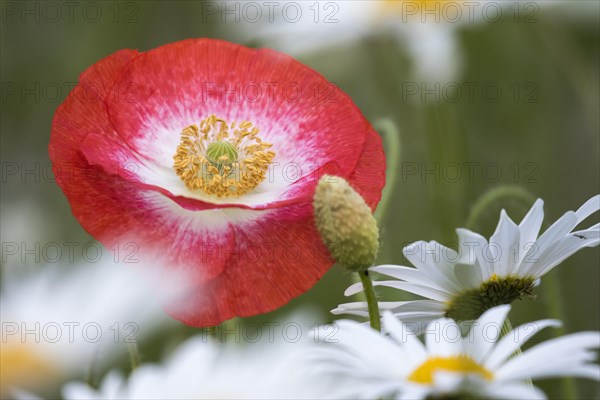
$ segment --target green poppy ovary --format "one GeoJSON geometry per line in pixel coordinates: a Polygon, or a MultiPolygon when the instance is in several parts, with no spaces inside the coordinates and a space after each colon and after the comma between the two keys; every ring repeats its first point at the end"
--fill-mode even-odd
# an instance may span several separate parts
{"type": "Polygon", "coordinates": [[[226,141],[216,141],[208,145],[206,152],[206,158],[211,162],[218,164],[223,162],[227,162],[232,163],[237,161],[238,157],[238,151],[236,147],[232,144],[226,141]]]}

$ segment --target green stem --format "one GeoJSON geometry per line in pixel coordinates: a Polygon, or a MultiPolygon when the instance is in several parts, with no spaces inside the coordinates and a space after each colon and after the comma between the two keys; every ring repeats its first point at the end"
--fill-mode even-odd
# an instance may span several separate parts
{"type": "MultiPolygon", "coordinates": [[[[512,325],[509,318],[507,317],[504,321],[504,322],[501,329],[501,335],[502,337],[507,335],[508,334],[513,330],[512,325]]],[[[511,358],[515,356],[523,354],[523,353],[520,347],[518,347],[514,354],[511,357],[511,358]]],[[[531,386],[533,386],[532,380],[528,377],[525,382],[531,386]]]]}
{"type": "Polygon", "coordinates": [[[99,351],[97,347],[94,351],[91,362],[90,363],[89,368],[86,372],[85,381],[90,387],[94,388],[98,388],[97,377],[98,373],[97,368],[98,370],[99,351]]]}
{"type": "MultiPolygon", "coordinates": [[[[565,335],[567,332],[566,327],[566,314],[562,305],[562,294],[558,274],[557,276],[558,271],[553,271],[553,273],[546,274],[543,278],[543,284],[541,288],[544,292],[546,299],[546,304],[550,317],[563,321],[563,325],[554,330],[556,338],[565,335]]],[[[570,377],[561,378],[561,383],[562,397],[566,399],[577,399],[579,398],[576,384],[574,379],[570,377]]]]}
{"type": "Polygon", "coordinates": [[[211,326],[206,328],[206,334],[211,337],[216,337],[218,332],[219,326],[220,325],[215,325],[217,326],[211,326]]]}
{"type": "Polygon", "coordinates": [[[438,222],[438,227],[440,231],[439,242],[446,244],[452,243],[454,236],[454,229],[457,224],[457,211],[463,203],[463,193],[462,186],[440,179],[436,171],[442,166],[452,163],[456,163],[465,158],[464,151],[465,146],[458,120],[455,114],[455,107],[451,104],[428,104],[423,104],[422,110],[425,121],[425,132],[427,136],[428,156],[428,163],[425,167],[433,172],[435,177],[425,175],[421,176],[430,188],[434,217],[438,222]]]}
{"type": "Polygon", "coordinates": [[[140,363],[140,359],[139,350],[136,342],[128,342],[127,345],[129,355],[131,370],[133,371],[138,367],[140,363]]]}
{"type": "Polygon", "coordinates": [[[383,139],[386,156],[386,184],[382,192],[381,200],[374,214],[374,215],[380,225],[387,209],[395,187],[398,181],[397,174],[399,170],[401,142],[400,141],[400,133],[394,122],[391,119],[385,118],[375,122],[374,126],[376,131],[380,133],[383,139]]]}
{"type": "Polygon", "coordinates": [[[370,324],[371,328],[381,332],[380,312],[379,311],[377,299],[375,294],[373,285],[368,273],[368,270],[364,270],[359,272],[358,273],[362,282],[366,299],[367,299],[368,308],[370,324]]]}
{"type": "MultiPolygon", "coordinates": [[[[504,322],[501,329],[501,335],[502,337],[505,336],[512,331],[512,325],[508,317],[504,320],[504,322]]],[[[518,351],[520,352],[520,348],[518,351]]]]}
{"type": "Polygon", "coordinates": [[[484,213],[490,208],[493,203],[500,200],[513,199],[518,200],[526,206],[530,206],[537,199],[530,193],[521,187],[504,185],[505,186],[499,186],[486,192],[480,197],[472,208],[467,219],[466,226],[469,229],[474,229],[484,213]]]}

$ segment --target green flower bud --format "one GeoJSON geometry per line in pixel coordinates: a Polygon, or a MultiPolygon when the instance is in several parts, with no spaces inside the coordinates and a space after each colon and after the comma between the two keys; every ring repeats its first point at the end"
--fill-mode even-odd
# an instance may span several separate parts
{"type": "Polygon", "coordinates": [[[335,260],[352,272],[365,270],[373,265],[378,252],[379,244],[379,234],[377,224],[370,209],[363,199],[350,185],[347,181],[339,177],[325,175],[319,180],[313,201],[316,225],[323,241],[335,260]]]}

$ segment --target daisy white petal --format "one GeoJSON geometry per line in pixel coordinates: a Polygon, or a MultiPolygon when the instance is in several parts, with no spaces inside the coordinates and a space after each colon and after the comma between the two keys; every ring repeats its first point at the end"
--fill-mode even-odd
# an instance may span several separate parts
{"type": "MultiPolygon", "coordinates": [[[[534,243],[539,234],[540,229],[542,225],[544,215],[543,208],[544,203],[542,199],[537,199],[534,204],[525,216],[519,225],[520,233],[520,248],[522,249],[525,244],[530,243],[534,243]]],[[[526,253],[521,251],[519,261],[520,262],[526,253]]]]}
{"type": "MultiPolygon", "coordinates": [[[[449,299],[448,293],[424,284],[418,284],[408,283],[401,281],[373,281],[373,286],[378,286],[389,287],[410,292],[436,300],[443,301],[449,299]]],[[[364,290],[362,283],[359,282],[352,285],[344,292],[345,296],[351,296],[364,290]]]]}
{"type": "Polygon", "coordinates": [[[412,386],[407,388],[402,392],[398,398],[400,400],[423,400],[427,398],[431,393],[431,389],[412,386]]]}
{"type": "Polygon", "coordinates": [[[458,228],[456,231],[459,238],[459,242],[463,250],[462,262],[466,264],[474,264],[478,263],[480,265],[483,279],[487,279],[494,274],[494,264],[490,262],[488,257],[484,257],[483,250],[489,247],[486,239],[479,234],[463,228],[458,228]]]}
{"type": "Polygon", "coordinates": [[[584,220],[592,214],[600,209],[600,195],[596,195],[590,199],[585,203],[575,212],[578,219],[578,222],[582,222],[584,220]]]}
{"type": "Polygon", "coordinates": [[[406,353],[411,362],[416,363],[421,362],[426,356],[426,347],[416,339],[415,334],[406,328],[406,326],[393,317],[390,313],[385,313],[383,317],[383,327],[393,340],[400,344],[406,344],[406,346],[401,346],[406,353]]]}
{"type": "Polygon", "coordinates": [[[521,383],[514,383],[512,384],[501,384],[493,385],[485,389],[485,393],[486,397],[510,400],[520,400],[524,399],[533,400],[546,400],[547,396],[539,389],[532,385],[521,383]]]}
{"type": "Polygon", "coordinates": [[[506,244],[516,244],[520,243],[520,231],[518,227],[510,218],[504,210],[501,211],[500,221],[495,232],[490,239],[490,249],[494,253],[491,258],[498,261],[494,261],[494,273],[499,276],[503,277],[513,273],[515,266],[514,258],[506,251],[506,244]]]}
{"type": "Polygon", "coordinates": [[[428,313],[420,312],[403,312],[392,314],[397,318],[401,319],[407,326],[410,326],[413,331],[421,333],[426,329],[427,324],[436,319],[443,317],[443,312],[432,312],[428,313]]]}
{"type": "Polygon", "coordinates": [[[567,235],[554,244],[552,249],[541,255],[537,262],[542,268],[536,271],[537,275],[542,276],[566,259],[584,247],[596,247],[600,242],[600,232],[599,225],[596,225],[589,229],[581,231],[577,231],[567,235]]]}
{"type": "Polygon", "coordinates": [[[441,301],[445,301],[449,299],[449,295],[447,292],[429,287],[425,285],[407,283],[403,282],[393,281],[375,281],[373,286],[383,286],[390,287],[403,290],[423,296],[428,297],[432,299],[441,301]]]}
{"type": "Polygon", "coordinates": [[[456,264],[455,269],[455,273],[458,280],[462,282],[464,288],[467,289],[475,288],[479,286],[483,280],[483,277],[481,269],[479,265],[469,264],[456,264]]]}
{"type": "Polygon", "coordinates": [[[522,346],[526,342],[534,335],[546,327],[558,327],[562,324],[556,320],[541,320],[534,323],[529,323],[521,325],[500,339],[494,348],[493,352],[485,357],[484,363],[487,368],[494,369],[504,362],[522,346]]]}
{"type": "Polygon", "coordinates": [[[426,284],[437,289],[437,290],[444,291],[448,290],[446,286],[442,283],[438,283],[439,280],[434,275],[425,274],[420,270],[411,267],[388,265],[378,266],[369,269],[375,272],[390,276],[397,279],[413,282],[417,284],[426,284]]]}
{"type": "Polygon", "coordinates": [[[522,275],[529,275],[538,276],[544,265],[538,262],[539,258],[545,253],[553,250],[553,245],[558,241],[564,237],[577,225],[578,221],[576,214],[572,211],[568,211],[552,225],[539,237],[535,243],[531,243],[517,272],[522,275]]]}
{"type": "Polygon", "coordinates": [[[441,306],[439,302],[432,300],[411,300],[413,301],[395,302],[384,302],[385,306],[381,310],[390,310],[393,312],[421,312],[428,313],[426,312],[436,313],[443,312],[443,306],[441,306]]]}
{"type": "Polygon", "coordinates": [[[487,311],[481,315],[476,324],[472,325],[470,337],[473,339],[469,347],[469,354],[475,361],[480,362],[487,356],[494,346],[499,337],[502,325],[508,314],[510,307],[505,305],[496,307],[487,311]]]}
{"type": "MultiPolygon", "coordinates": [[[[410,301],[386,302],[380,302],[380,310],[389,310],[393,312],[406,311],[431,312],[438,312],[443,311],[443,307],[441,307],[439,302],[432,300],[414,300],[410,301]]],[[[344,310],[348,311],[357,310],[361,310],[368,305],[366,302],[353,302],[341,304],[336,308],[337,312],[344,310]]]]}
{"type": "Polygon", "coordinates": [[[330,312],[335,315],[345,314],[350,315],[354,315],[364,317],[368,317],[367,304],[366,302],[354,302],[348,303],[341,304],[337,307],[331,310],[330,312]]]}
{"type": "Polygon", "coordinates": [[[600,347],[600,332],[581,332],[550,340],[535,346],[508,361],[497,370],[497,379],[502,380],[522,379],[526,377],[533,378],[543,378],[569,375],[596,379],[600,379],[600,371],[597,366],[582,368],[577,368],[586,365],[585,362],[590,360],[589,355],[589,349],[596,349],[600,347]],[[596,372],[589,375],[593,368],[596,372]]]}
{"type": "Polygon", "coordinates": [[[427,326],[425,333],[425,339],[427,350],[430,356],[437,357],[450,357],[458,355],[462,353],[464,349],[463,348],[461,329],[454,320],[446,318],[442,318],[431,322],[427,326]]]}
{"type": "Polygon", "coordinates": [[[407,259],[421,271],[436,282],[440,286],[449,290],[454,291],[461,287],[453,273],[452,264],[446,262],[446,259],[454,257],[457,259],[456,252],[434,241],[429,242],[419,241],[403,248],[403,253],[407,259]]]}

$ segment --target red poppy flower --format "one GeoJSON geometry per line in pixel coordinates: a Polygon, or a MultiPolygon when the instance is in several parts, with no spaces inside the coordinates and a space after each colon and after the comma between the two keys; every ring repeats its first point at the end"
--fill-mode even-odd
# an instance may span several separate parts
{"type": "Polygon", "coordinates": [[[380,138],[349,97],[316,72],[286,55],[267,49],[256,50],[218,40],[194,39],[169,44],[147,52],[120,50],[84,71],[78,84],[55,113],[49,150],[57,180],[70,202],[73,214],[88,232],[110,249],[130,241],[140,248],[131,259],[146,262],[152,260],[164,266],[164,277],[177,276],[178,299],[166,308],[173,317],[193,326],[210,326],[235,316],[249,316],[274,310],[309,289],[333,264],[317,233],[312,216],[312,198],[318,178],[324,173],[345,177],[374,209],[379,201],[384,181],[385,162],[380,138]]]}

